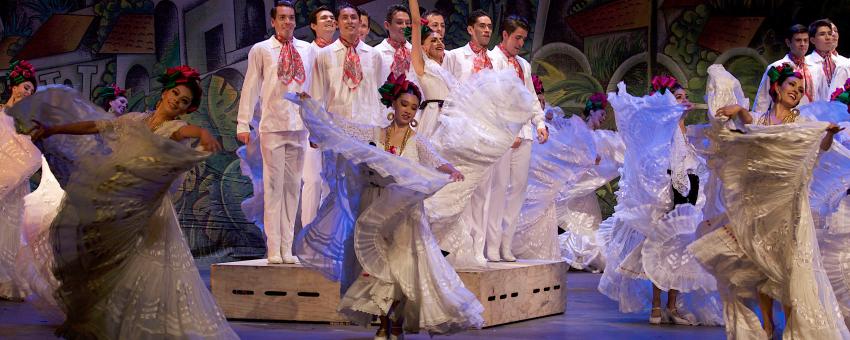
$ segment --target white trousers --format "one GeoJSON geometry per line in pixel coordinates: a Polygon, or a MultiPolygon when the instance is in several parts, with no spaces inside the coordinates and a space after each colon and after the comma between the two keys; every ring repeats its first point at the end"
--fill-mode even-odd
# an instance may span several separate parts
{"type": "Polygon", "coordinates": [[[309,147],[309,142],[305,147],[304,165],[302,174],[303,186],[301,190],[301,221],[302,227],[307,225],[315,219],[322,200],[328,193],[329,189],[322,177],[322,153],[321,149],[309,147]]]}
{"type": "Polygon", "coordinates": [[[260,147],[263,160],[264,212],[264,229],[267,240],[267,253],[268,257],[292,255],[292,245],[294,237],[294,231],[304,159],[307,131],[288,131],[260,133],[260,147]]]}
{"type": "Polygon", "coordinates": [[[485,244],[487,236],[487,224],[490,218],[490,195],[492,183],[492,166],[491,170],[486,172],[482,178],[481,182],[474,192],[467,207],[463,213],[464,215],[463,220],[470,225],[470,232],[473,243],[473,252],[475,263],[481,266],[486,265],[487,260],[484,255],[485,244]]]}
{"type": "Polygon", "coordinates": [[[486,237],[486,254],[489,259],[500,259],[500,246],[511,250],[513,237],[515,233],[520,212],[526,197],[532,145],[532,140],[522,140],[519,147],[510,149],[494,166],[489,204],[486,237]]]}

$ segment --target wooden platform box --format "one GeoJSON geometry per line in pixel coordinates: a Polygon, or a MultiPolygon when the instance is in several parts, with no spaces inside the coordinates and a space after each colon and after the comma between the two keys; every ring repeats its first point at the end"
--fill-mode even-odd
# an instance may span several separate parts
{"type": "Polygon", "coordinates": [[[521,260],[517,262],[488,263],[488,268],[477,270],[463,270],[458,273],[465,286],[476,295],[485,308],[484,315],[485,327],[493,326],[550,315],[564,313],[566,306],[566,276],[569,266],[563,261],[543,261],[521,260]]]}
{"type": "MultiPolygon", "coordinates": [[[[227,317],[233,319],[246,319],[343,323],[348,321],[336,311],[339,301],[339,283],[330,281],[317,272],[299,264],[268,265],[265,259],[213,264],[211,270],[212,293],[227,317]]],[[[485,308],[483,316],[487,327],[566,312],[566,274],[569,266],[563,261],[520,261],[513,263],[489,263],[487,268],[476,270],[465,270],[458,273],[467,288],[474,293],[485,308]]]]}
{"type": "Polygon", "coordinates": [[[217,264],[211,265],[211,290],[218,303],[227,318],[287,321],[338,322],[348,322],[345,318],[337,312],[340,296],[340,284],[329,280],[318,272],[298,264],[268,264],[266,259],[253,260],[217,264]]]}

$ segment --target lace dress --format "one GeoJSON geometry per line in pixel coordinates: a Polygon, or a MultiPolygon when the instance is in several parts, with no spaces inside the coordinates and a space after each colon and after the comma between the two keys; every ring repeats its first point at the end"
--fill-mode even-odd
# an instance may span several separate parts
{"type": "Polygon", "coordinates": [[[550,129],[550,140],[545,144],[535,144],[532,149],[527,195],[520,213],[511,253],[521,259],[535,259],[558,260],[562,257],[557,237],[559,223],[559,208],[557,201],[559,197],[574,186],[584,174],[594,167],[597,154],[593,133],[579,117],[574,116],[564,122],[559,129],[550,129]]]}
{"type": "Polygon", "coordinates": [[[602,218],[598,199],[596,193],[597,189],[619,176],[619,170],[623,163],[625,147],[618,133],[605,130],[594,130],[593,135],[598,154],[602,157],[600,164],[588,170],[580,176],[578,182],[567,191],[558,196],[556,202],[558,209],[558,220],[566,231],[558,236],[561,255],[573,268],[581,270],[600,271],[604,269],[605,263],[603,252],[605,247],[596,236],[602,218]]]}
{"type": "Polygon", "coordinates": [[[0,169],[0,299],[21,300],[28,294],[28,288],[26,282],[17,275],[15,269],[16,258],[21,244],[21,234],[20,227],[24,204],[24,196],[29,193],[29,178],[39,167],[40,152],[30,141],[29,136],[17,134],[13,119],[5,114],[5,107],[0,106],[0,161],[3,165],[0,169]]]}
{"type": "MultiPolygon", "coordinates": [[[[705,131],[711,146],[706,149],[709,170],[722,184],[720,192],[728,222],[697,240],[689,248],[703,265],[716,277],[723,304],[727,336],[731,339],[760,339],[766,336],[758,317],[749,306],[761,292],[791,308],[791,315],[786,316],[786,326],[782,335],[783,339],[849,339],[850,334],[842,320],[841,312],[823,266],[809,203],[809,185],[826,123],[809,122],[798,118],[795,123],[767,126],[757,124],[744,127],[743,133],[729,129],[724,122],[716,121],[705,131]]],[[[717,70],[711,77],[735,78],[724,70],[717,70]]],[[[767,115],[754,114],[754,122],[768,122],[767,115]]],[[[726,86],[741,86],[735,81],[715,81],[726,86]]],[[[728,91],[723,85],[711,91],[728,91]]]]}
{"type": "Polygon", "coordinates": [[[695,236],[697,224],[701,221],[700,211],[692,205],[681,205],[671,211],[672,201],[671,178],[667,173],[671,160],[671,144],[679,130],[678,122],[683,110],[671,94],[646,96],[641,98],[632,97],[625,92],[625,86],[621,84],[618,94],[609,94],[609,101],[616,111],[617,126],[625,144],[626,151],[617,194],[618,202],[613,216],[599,227],[598,236],[607,246],[605,257],[606,267],[599,284],[600,292],[617,301],[622,312],[646,312],[650,310],[652,283],[663,290],[675,289],[682,292],[677,301],[677,308],[680,314],[691,322],[706,325],[716,325],[722,322],[719,301],[710,294],[716,287],[711,277],[685,248],[695,236]]]}
{"type": "Polygon", "coordinates": [[[293,95],[287,97],[302,106],[302,116],[313,138],[326,154],[335,155],[325,159],[337,159],[336,169],[328,175],[332,191],[323,203],[318,215],[296,238],[295,253],[302,262],[341,282],[343,294],[339,309],[357,324],[368,325],[374,315],[387,315],[393,302],[400,302],[391,318],[405,318],[405,328],[409,331],[425,330],[432,334],[448,334],[483,325],[483,307],[472,293],[465,288],[456,273],[443,256],[431,232],[424,210],[423,200],[448,184],[448,176],[434,169],[446,163],[424,138],[414,137],[408,140],[399,157],[384,151],[381,128],[353,124],[328,113],[314,99],[301,100],[293,95]]]}
{"type": "Polygon", "coordinates": [[[441,110],[445,100],[450,96],[451,91],[457,87],[457,82],[453,76],[439,64],[426,56],[425,61],[424,74],[418,78],[424,98],[427,103],[418,115],[417,120],[419,124],[416,129],[418,135],[424,137],[430,137],[438,127],[441,110]],[[435,102],[437,101],[443,101],[443,103],[435,102]]]}
{"type": "Polygon", "coordinates": [[[50,125],[86,120],[96,120],[100,134],[84,136],[58,135],[45,140],[42,145],[52,170],[66,194],[45,238],[47,244],[35,242],[30,245],[37,270],[30,274],[46,273],[40,277],[44,286],[57,283],[51,297],[67,318],[56,334],[67,338],[140,339],[185,338],[237,338],[201,278],[181,232],[169,191],[183,173],[209,155],[168,138],[185,123],[178,121],[165,122],[152,133],[144,122],[150,114],[133,112],[115,119],[78,96],[75,90],[64,87],[53,87],[37,93],[15,107],[12,114],[22,121],[38,120],[50,125]]]}

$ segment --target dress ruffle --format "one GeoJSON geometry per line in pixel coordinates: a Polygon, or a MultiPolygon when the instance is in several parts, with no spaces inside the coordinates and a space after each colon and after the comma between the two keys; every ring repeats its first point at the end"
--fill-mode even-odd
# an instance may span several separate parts
{"type": "Polygon", "coordinates": [[[579,180],[581,176],[595,166],[596,150],[592,132],[578,116],[572,116],[560,129],[551,132],[548,143],[534,145],[532,150],[527,195],[520,214],[514,239],[512,252],[519,259],[542,259],[553,260],[560,259],[560,248],[556,237],[558,225],[556,200],[560,194],[579,180]]]}
{"type": "Polygon", "coordinates": [[[449,261],[457,268],[478,266],[473,253],[471,226],[461,221],[461,214],[467,207],[474,190],[479,186],[487,171],[508,150],[521,129],[530,119],[537,100],[519,80],[513,70],[499,71],[481,71],[452,91],[443,108],[439,119],[440,125],[431,137],[434,146],[438,153],[465,175],[465,181],[450,184],[425,201],[426,211],[434,234],[443,250],[450,252],[449,261]]]}
{"type": "MultiPolygon", "coordinates": [[[[96,119],[100,133],[92,136],[54,136],[41,142],[51,169],[61,169],[61,175],[55,174],[66,194],[58,213],[47,231],[50,254],[46,253],[38,237],[28,239],[37,246],[36,261],[45,256],[59,285],[52,296],[67,318],[56,334],[71,338],[126,338],[143,339],[180,338],[236,338],[199,274],[181,232],[169,195],[172,184],[181,174],[209,155],[167,138],[182,122],[168,122],[152,133],[144,123],[145,114],[131,113],[116,119],[104,120],[106,113],[81,98],[75,90],[63,87],[53,87],[30,96],[11,111],[20,120],[36,119],[49,125],[96,119]]],[[[49,276],[43,282],[51,283],[49,276]]]]}

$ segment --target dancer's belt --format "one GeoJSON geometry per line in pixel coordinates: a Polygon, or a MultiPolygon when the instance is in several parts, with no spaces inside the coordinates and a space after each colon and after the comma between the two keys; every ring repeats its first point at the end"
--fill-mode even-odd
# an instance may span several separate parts
{"type": "Polygon", "coordinates": [[[437,103],[441,110],[444,104],[444,100],[427,100],[423,102],[422,102],[420,106],[420,110],[422,110],[426,108],[429,103],[437,103]]]}

